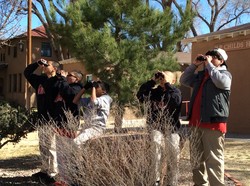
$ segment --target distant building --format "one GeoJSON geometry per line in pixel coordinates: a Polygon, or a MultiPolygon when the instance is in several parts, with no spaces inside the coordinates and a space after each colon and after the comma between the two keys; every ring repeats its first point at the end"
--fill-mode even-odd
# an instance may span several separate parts
{"type": "Polygon", "coordinates": [[[229,132],[242,133],[250,133],[250,101],[249,97],[250,93],[250,88],[248,80],[250,80],[250,71],[249,73],[250,65],[250,23],[230,28],[207,34],[202,35],[195,37],[182,40],[182,43],[192,43],[192,52],[191,56],[192,62],[197,54],[205,54],[207,51],[217,47],[223,48],[227,52],[229,57],[227,61],[228,66],[229,70],[232,74],[233,78],[232,82],[231,103],[230,115],[228,123],[228,128],[229,132]]]}

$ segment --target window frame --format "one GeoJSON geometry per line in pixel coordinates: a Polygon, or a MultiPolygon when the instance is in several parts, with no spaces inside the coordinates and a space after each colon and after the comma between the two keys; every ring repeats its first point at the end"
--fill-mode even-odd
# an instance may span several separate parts
{"type": "Polygon", "coordinates": [[[41,57],[52,57],[52,48],[50,43],[48,42],[41,42],[41,57]]]}

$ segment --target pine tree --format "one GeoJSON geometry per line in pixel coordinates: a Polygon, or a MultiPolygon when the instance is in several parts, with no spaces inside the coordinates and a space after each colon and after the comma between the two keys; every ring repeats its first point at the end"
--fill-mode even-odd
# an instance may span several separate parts
{"type": "Polygon", "coordinates": [[[168,7],[163,11],[149,7],[144,0],[80,0],[73,3],[68,7],[66,14],[70,24],[63,24],[58,29],[62,36],[62,41],[68,46],[75,56],[83,62],[87,70],[110,84],[113,96],[119,101],[120,106],[124,107],[128,103],[134,102],[136,93],[140,84],[146,80],[150,79],[156,70],[177,70],[179,66],[173,56],[176,44],[184,35],[189,28],[192,18],[190,11],[184,11],[180,21],[168,7]],[[158,55],[162,52],[168,53],[166,55],[158,55]]]}

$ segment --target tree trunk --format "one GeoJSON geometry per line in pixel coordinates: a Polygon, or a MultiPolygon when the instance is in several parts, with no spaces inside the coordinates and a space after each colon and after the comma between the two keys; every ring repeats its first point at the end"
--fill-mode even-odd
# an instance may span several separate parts
{"type": "Polygon", "coordinates": [[[115,112],[115,117],[114,115],[115,120],[114,123],[115,121],[114,132],[117,133],[121,133],[122,131],[123,118],[125,111],[125,110],[124,106],[118,105],[118,103],[115,109],[114,108],[115,112]]]}

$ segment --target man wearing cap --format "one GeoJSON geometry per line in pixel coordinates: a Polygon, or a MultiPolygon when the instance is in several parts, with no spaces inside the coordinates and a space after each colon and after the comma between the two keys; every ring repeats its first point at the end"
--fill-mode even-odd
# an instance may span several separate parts
{"type": "Polygon", "coordinates": [[[229,100],[231,89],[232,75],[227,69],[226,61],[228,57],[227,53],[222,48],[216,48],[203,55],[199,54],[192,64],[185,70],[180,79],[181,84],[193,88],[193,92],[190,101],[188,118],[191,129],[194,132],[190,139],[190,154],[193,171],[193,180],[196,186],[220,186],[224,185],[224,140],[227,129],[227,121],[229,114],[229,100]],[[203,67],[203,70],[197,72],[197,67],[203,67]]]}

